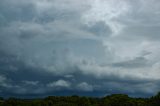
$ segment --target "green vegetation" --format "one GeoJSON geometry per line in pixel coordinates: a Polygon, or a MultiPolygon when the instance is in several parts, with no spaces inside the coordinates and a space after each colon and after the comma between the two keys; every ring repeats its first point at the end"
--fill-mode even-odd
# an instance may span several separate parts
{"type": "Polygon", "coordinates": [[[150,98],[132,98],[127,96],[129,95],[119,94],[115,94],[107,96],[103,98],[94,98],[88,97],[70,96],[61,97],[55,96],[50,96],[44,99],[31,99],[33,100],[21,99],[12,98],[6,99],[0,98],[0,106],[160,106],[160,93],[157,94],[157,95],[150,98]]]}

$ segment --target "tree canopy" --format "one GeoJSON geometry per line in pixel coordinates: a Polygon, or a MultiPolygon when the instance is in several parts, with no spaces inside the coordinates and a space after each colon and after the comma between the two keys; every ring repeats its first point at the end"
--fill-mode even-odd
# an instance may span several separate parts
{"type": "Polygon", "coordinates": [[[106,96],[102,98],[85,97],[75,96],[77,95],[69,96],[60,96],[62,97],[56,96],[50,96],[43,99],[20,99],[14,98],[2,99],[4,98],[0,97],[0,106],[160,106],[160,91],[158,94],[149,98],[132,98],[127,95],[123,94],[114,94],[107,96],[106,96]]]}

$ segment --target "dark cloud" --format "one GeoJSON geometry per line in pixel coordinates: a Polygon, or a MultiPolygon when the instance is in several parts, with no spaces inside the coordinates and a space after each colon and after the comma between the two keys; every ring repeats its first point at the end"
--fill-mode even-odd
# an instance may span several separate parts
{"type": "Polygon", "coordinates": [[[152,95],[158,91],[159,87],[159,52],[159,6],[159,2],[153,0],[145,2],[142,0],[138,0],[133,2],[124,0],[118,5],[116,0],[110,1],[104,1],[96,0],[91,2],[90,0],[85,1],[71,0],[42,0],[44,1],[36,0],[27,0],[29,1],[21,0],[1,0],[0,3],[0,88],[3,96],[39,97],[50,95],[69,95],[73,94],[99,96],[115,93],[126,93],[133,96],[147,96],[152,95]]]}

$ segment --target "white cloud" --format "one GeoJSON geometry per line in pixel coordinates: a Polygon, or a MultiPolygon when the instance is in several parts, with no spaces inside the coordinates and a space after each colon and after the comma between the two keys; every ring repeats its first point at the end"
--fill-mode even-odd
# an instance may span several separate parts
{"type": "Polygon", "coordinates": [[[113,31],[115,35],[116,34],[123,28],[123,24],[119,23],[118,21],[119,17],[122,17],[129,11],[130,7],[126,1],[124,0],[120,1],[122,2],[116,3],[119,1],[117,0],[95,0],[91,2],[91,9],[90,9],[84,14],[83,18],[87,24],[91,23],[91,24],[99,21],[103,21],[108,25],[110,26],[112,31],[113,31]]]}
{"type": "Polygon", "coordinates": [[[63,80],[59,79],[61,80],[58,80],[54,82],[48,83],[47,86],[50,87],[54,87],[52,88],[56,87],[69,88],[70,88],[71,84],[70,82],[63,80]]]}

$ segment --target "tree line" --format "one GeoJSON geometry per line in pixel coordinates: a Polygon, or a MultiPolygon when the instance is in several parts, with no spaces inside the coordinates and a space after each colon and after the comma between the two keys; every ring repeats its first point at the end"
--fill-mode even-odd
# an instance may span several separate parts
{"type": "Polygon", "coordinates": [[[158,94],[149,98],[134,98],[127,96],[129,95],[121,94],[114,94],[107,96],[106,96],[102,98],[84,97],[80,97],[75,95],[73,96],[60,96],[62,97],[56,96],[50,96],[43,99],[22,99],[14,98],[2,99],[4,98],[0,97],[0,106],[160,106],[160,93],[158,93],[158,94]]]}

